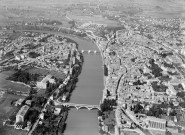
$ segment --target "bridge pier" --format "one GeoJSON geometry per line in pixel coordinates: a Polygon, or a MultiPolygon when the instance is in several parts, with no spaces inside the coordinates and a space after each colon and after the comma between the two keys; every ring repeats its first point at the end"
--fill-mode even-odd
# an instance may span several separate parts
{"type": "Polygon", "coordinates": [[[88,110],[91,110],[92,108],[87,107],[88,110]]]}
{"type": "Polygon", "coordinates": [[[96,50],[81,50],[81,53],[85,53],[89,54],[93,53],[91,54],[99,54],[100,52],[96,50]]]}
{"type": "Polygon", "coordinates": [[[76,105],[76,109],[79,110],[80,108],[81,107],[77,107],[76,105]]]}

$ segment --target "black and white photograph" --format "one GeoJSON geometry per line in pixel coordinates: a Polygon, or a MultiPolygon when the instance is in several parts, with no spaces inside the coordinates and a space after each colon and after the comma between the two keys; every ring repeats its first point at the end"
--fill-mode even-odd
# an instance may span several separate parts
{"type": "Polygon", "coordinates": [[[0,0],[0,135],[185,135],[185,0],[0,0]]]}

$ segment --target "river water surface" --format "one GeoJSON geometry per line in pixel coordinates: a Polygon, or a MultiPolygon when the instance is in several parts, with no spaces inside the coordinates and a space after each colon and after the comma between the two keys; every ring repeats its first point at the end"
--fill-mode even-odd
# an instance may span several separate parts
{"type": "MultiPolygon", "coordinates": [[[[102,97],[102,92],[104,87],[103,84],[103,68],[102,59],[100,54],[84,54],[84,61],[81,74],[79,76],[79,81],[77,82],[77,86],[73,92],[71,96],[70,102],[73,103],[97,105],[99,104],[102,97]]],[[[74,109],[70,109],[68,117],[66,122],[67,126],[64,135],[98,135],[99,130],[98,125],[98,119],[97,110],[79,109],[79,110],[72,108],[74,109]]],[[[79,50],[98,50],[98,48],[95,44],[90,41],[85,40],[74,37],[70,38],[73,39],[79,46],[79,50]]]]}

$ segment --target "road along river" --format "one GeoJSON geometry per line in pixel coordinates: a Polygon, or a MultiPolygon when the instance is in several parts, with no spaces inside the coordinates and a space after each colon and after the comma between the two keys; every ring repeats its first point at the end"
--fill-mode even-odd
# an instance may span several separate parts
{"type": "MultiPolygon", "coordinates": [[[[97,105],[99,104],[102,97],[102,93],[104,88],[103,77],[103,66],[102,59],[100,54],[84,54],[84,65],[83,63],[82,71],[78,78],[79,78],[79,81],[77,82],[77,86],[73,92],[72,94],[69,102],[74,103],[84,104],[97,105]]],[[[74,108],[70,109],[68,117],[66,122],[67,126],[64,135],[97,135],[99,134],[97,110],[80,109],[78,110],[74,108]]],[[[95,50],[99,51],[97,46],[89,40],[90,41],[86,40],[75,37],[69,37],[73,40],[79,45],[79,50],[95,50]]]]}

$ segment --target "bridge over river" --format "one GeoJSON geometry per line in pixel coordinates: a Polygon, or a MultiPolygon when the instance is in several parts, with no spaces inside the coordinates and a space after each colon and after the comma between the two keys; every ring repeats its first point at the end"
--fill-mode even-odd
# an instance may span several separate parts
{"type": "MultiPolygon", "coordinates": [[[[78,109],[82,109],[85,108],[89,110],[96,109],[100,110],[100,106],[99,105],[95,105],[81,104],[71,103],[67,102],[69,103],[65,103],[59,102],[61,103],[57,103],[57,105],[55,104],[56,109],[58,107],[64,106],[71,107],[75,107],[78,111],[78,109]]],[[[55,103],[56,103],[56,102],[55,101],[55,103]]]]}
{"type": "Polygon", "coordinates": [[[81,50],[81,53],[86,54],[100,54],[100,51],[94,50],[81,50]]]}

